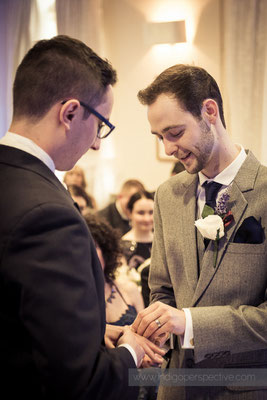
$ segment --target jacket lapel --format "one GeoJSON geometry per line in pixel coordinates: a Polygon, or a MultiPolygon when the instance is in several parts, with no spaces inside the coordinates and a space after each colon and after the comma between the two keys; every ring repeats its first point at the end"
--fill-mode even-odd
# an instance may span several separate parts
{"type": "Polygon", "coordinates": [[[258,169],[260,164],[250,151],[232,184],[230,192],[230,197],[228,205],[228,209],[232,211],[234,219],[232,223],[225,230],[225,235],[220,239],[216,266],[214,267],[214,242],[211,240],[204,254],[201,265],[201,272],[192,301],[192,306],[196,305],[197,302],[210,283],[219,268],[223,267],[223,255],[224,255],[228,245],[233,239],[235,233],[243,221],[243,217],[247,206],[247,201],[243,193],[253,190],[258,169]]]}
{"type": "Polygon", "coordinates": [[[41,176],[45,179],[49,181],[54,185],[61,191],[69,198],[72,199],[68,191],[58,179],[54,173],[40,160],[36,157],[22,150],[8,146],[4,145],[0,145],[0,162],[11,165],[16,167],[30,170],[35,173],[41,176]]]}
{"type": "Polygon", "coordinates": [[[198,279],[198,266],[197,245],[197,241],[195,227],[194,225],[196,212],[196,191],[198,180],[197,174],[189,177],[184,183],[185,190],[182,201],[183,201],[182,207],[183,211],[182,215],[183,229],[183,255],[185,268],[187,276],[188,283],[191,288],[195,291],[197,285],[198,279]]]}

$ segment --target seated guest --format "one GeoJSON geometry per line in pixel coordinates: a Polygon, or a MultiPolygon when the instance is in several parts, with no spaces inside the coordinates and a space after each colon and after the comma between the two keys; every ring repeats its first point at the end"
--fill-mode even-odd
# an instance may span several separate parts
{"type": "Polygon", "coordinates": [[[85,174],[83,170],[80,166],[76,165],[72,168],[72,169],[66,172],[64,176],[63,181],[66,185],[67,187],[74,184],[81,187],[85,190],[87,185],[86,182],[85,178],[85,174]]]}
{"type": "Polygon", "coordinates": [[[121,282],[116,281],[116,269],[121,266],[122,251],[119,232],[110,226],[104,219],[92,214],[86,214],[85,219],[92,235],[100,262],[103,269],[105,280],[106,319],[107,324],[122,326],[132,324],[136,317],[138,312],[144,308],[144,305],[141,293],[140,293],[136,284],[130,281],[124,281],[122,286],[121,282]]]}
{"type": "Polygon", "coordinates": [[[127,205],[132,228],[122,238],[124,253],[129,267],[137,269],[146,259],[150,258],[153,236],[153,220],[154,196],[150,192],[144,191],[139,191],[131,196],[127,205]]]}
{"type": "Polygon", "coordinates": [[[131,179],[126,181],[122,186],[120,192],[117,197],[116,201],[111,203],[106,207],[98,212],[99,215],[107,220],[112,227],[119,229],[122,235],[129,231],[131,228],[129,224],[129,218],[127,210],[127,204],[132,194],[136,193],[136,192],[141,190],[145,190],[143,184],[139,181],[135,179],[131,179]]]}
{"type": "Polygon", "coordinates": [[[85,191],[82,187],[75,185],[70,185],[67,187],[69,192],[75,203],[77,203],[77,204],[82,215],[84,215],[89,211],[93,212],[96,211],[96,202],[94,198],[85,191]]]}
{"type": "MultiPolygon", "coordinates": [[[[118,327],[132,324],[137,316],[137,312],[141,311],[144,307],[142,296],[136,284],[130,281],[124,281],[123,284],[116,280],[116,272],[121,263],[122,251],[119,232],[113,228],[102,218],[92,214],[86,214],[85,219],[93,237],[100,262],[103,269],[105,280],[106,319],[108,329],[110,329],[110,325],[118,327]]],[[[157,390],[156,386],[140,386],[139,391],[138,400],[156,400],[157,390]]],[[[160,358],[156,363],[145,356],[142,367],[158,367],[162,364],[160,358]]]]}

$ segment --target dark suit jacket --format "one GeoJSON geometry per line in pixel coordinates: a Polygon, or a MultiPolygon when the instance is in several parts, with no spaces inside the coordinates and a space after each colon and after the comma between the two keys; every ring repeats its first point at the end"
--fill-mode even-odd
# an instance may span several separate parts
{"type": "Polygon", "coordinates": [[[121,233],[122,236],[130,230],[131,228],[128,220],[124,220],[121,216],[116,207],[116,203],[110,203],[108,206],[98,212],[98,215],[105,219],[112,227],[118,229],[121,233]]]}
{"type": "MultiPolygon", "coordinates": [[[[261,223],[266,235],[267,219],[267,170],[250,152],[237,174],[230,189],[229,207],[232,212],[234,219],[219,242],[218,254],[216,267],[214,269],[214,242],[211,240],[205,252],[203,240],[198,240],[194,223],[196,219],[196,193],[199,175],[183,172],[170,179],[158,188],[155,203],[155,233],[153,242],[150,272],[150,281],[152,300],[164,302],[180,309],[189,307],[192,315],[194,339],[194,351],[177,348],[172,355],[170,367],[205,367],[212,368],[227,367],[267,367],[267,242],[265,238],[261,243],[236,243],[234,239],[244,220],[251,216],[261,223]],[[199,254],[203,254],[201,261],[197,260],[199,254]]],[[[241,390],[238,399],[252,399],[267,398],[267,391],[261,391],[259,386],[254,388],[240,387],[229,388],[226,390],[241,390]]],[[[202,388],[203,395],[187,394],[195,389],[186,387],[187,399],[208,398],[224,399],[223,387],[219,388],[217,394],[208,393],[208,388],[202,388]]],[[[159,389],[159,399],[175,399],[179,396],[177,387],[159,389]]],[[[181,393],[179,399],[183,399],[185,395],[181,393]]]]}
{"type": "Polygon", "coordinates": [[[128,368],[135,366],[131,354],[123,347],[111,350],[106,349],[103,343],[105,327],[105,309],[103,276],[90,233],[87,226],[68,193],[55,176],[40,160],[25,152],[6,146],[0,145],[0,152],[0,308],[0,392],[8,391],[8,399],[24,398],[37,400],[42,399],[106,399],[135,398],[136,390],[128,387],[128,368]]]}

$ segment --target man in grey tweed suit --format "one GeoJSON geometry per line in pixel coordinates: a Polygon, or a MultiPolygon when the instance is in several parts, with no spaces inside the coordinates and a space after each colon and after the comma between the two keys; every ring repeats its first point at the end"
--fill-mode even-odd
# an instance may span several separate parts
{"type": "MultiPolygon", "coordinates": [[[[175,157],[182,162],[186,170],[170,179],[158,188],[155,199],[155,230],[149,279],[152,304],[138,315],[133,327],[139,333],[154,340],[162,334],[175,334],[174,347],[165,368],[267,368],[267,253],[264,229],[267,225],[267,168],[261,165],[251,152],[246,152],[242,146],[234,144],[226,131],[221,94],[216,82],[206,71],[198,67],[182,65],[175,65],[162,72],[147,88],[139,92],[139,100],[148,107],[148,116],[152,133],[163,141],[166,154],[175,157]],[[205,232],[202,236],[195,226],[195,220],[200,219],[206,201],[205,182],[212,181],[219,183],[215,212],[225,218],[221,238],[211,237],[205,232]],[[211,240],[204,242],[203,235],[211,240]]],[[[267,387],[249,386],[249,382],[244,386],[227,384],[202,387],[188,386],[160,386],[158,399],[267,399],[267,387]]]]}

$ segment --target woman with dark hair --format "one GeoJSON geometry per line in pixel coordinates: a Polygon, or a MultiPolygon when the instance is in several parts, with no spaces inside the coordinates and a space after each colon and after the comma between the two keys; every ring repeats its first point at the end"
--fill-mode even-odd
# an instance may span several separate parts
{"type": "Polygon", "coordinates": [[[131,196],[127,205],[128,210],[132,227],[130,231],[125,234],[122,238],[124,251],[128,266],[131,268],[138,268],[146,259],[150,258],[153,236],[153,218],[154,200],[154,196],[152,193],[145,191],[139,191],[131,196]]]}
{"type": "Polygon", "coordinates": [[[104,219],[92,214],[85,215],[85,219],[92,235],[100,262],[103,269],[105,280],[106,319],[107,324],[123,326],[132,324],[136,317],[138,312],[144,308],[142,296],[136,284],[130,281],[122,283],[123,285],[116,280],[116,269],[121,266],[122,252],[120,241],[120,236],[119,232],[110,226],[104,219]]]}
{"type": "MultiPolygon", "coordinates": [[[[100,262],[103,269],[105,280],[106,319],[107,324],[114,325],[113,329],[117,329],[121,326],[130,325],[134,322],[138,312],[144,308],[142,296],[138,289],[137,285],[133,282],[124,280],[123,283],[116,280],[116,274],[117,268],[121,266],[122,250],[119,231],[113,228],[102,218],[94,214],[86,214],[85,219],[92,235],[100,262]]],[[[140,386],[138,400],[156,400],[157,390],[155,386],[148,387],[140,386]]],[[[142,367],[151,367],[160,366],[161,362],[155,363],[145,357],[142,367]]],[[[154,346],[151,342],[150,346],[154,346]]]]}
{"type": "Polygon", "coordinates": [[[73,184],[74,185],[70,185],[67,187],[70,194],[74,201],[75,202],[77,203],[82,214],[84,215],[88,212],[92,212],[96,211],[96,203],[94,198],[90,195],[81,187],[73,184]]]}

